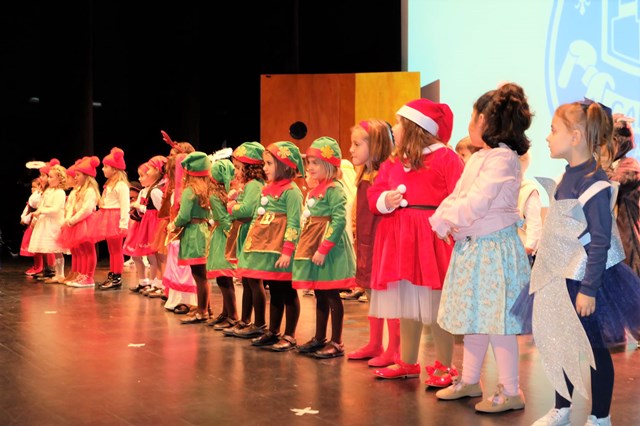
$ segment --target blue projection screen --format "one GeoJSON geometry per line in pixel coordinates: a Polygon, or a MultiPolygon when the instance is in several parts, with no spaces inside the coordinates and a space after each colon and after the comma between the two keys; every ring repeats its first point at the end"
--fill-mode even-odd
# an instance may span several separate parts
{"type": "MultiPolygon", "coordinates": [[[[455,116],[451,145],[466,135],[473,102],[483,93],[496,87],[502,81],[513,81],[524,88],[535,116],[528,134],[532,141],[531,162],[526,177],[545,176],[554,178],[563,172],[566,161],[550,159],[546,139],[550,128],[552,113],[558,105],[587,97],[611,107],[614,111],[635,118],[634,129],[636,135],[640,134],[640,0],[429,0],[404,0],[405,28],[404,41],[406,71],[420,71],[422,87],[438,81],[440,89],[440,101],[450,104],[455,116]]],[[[640,151],[637,147],[631,154],[640,158],[640,151]]],[[[542,201],[548,203],[543,194],[542,201]]]]}

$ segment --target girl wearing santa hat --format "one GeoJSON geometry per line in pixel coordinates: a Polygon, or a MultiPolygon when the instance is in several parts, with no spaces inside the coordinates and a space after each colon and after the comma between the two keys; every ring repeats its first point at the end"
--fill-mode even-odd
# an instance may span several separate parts
{"type": "MultiPolygon", "coordinates": [[[[365,289],[367,299],[371,300],[371,277],[374,240],[379,222],[382,216],[373,214],[368,206],[367,197],[367,191],[375,180],[381,164],[390,156],[394,146],[393,137],[390,124],[385,121],[376,119],[362,120],[351,129],[351,152],[353,165],[361,167],[356,179],[357,188],[354,212],[355,243],[356,257],[356,285],[365,289]]],[[[383,332],[385,319],[369,315],[369,341],[365,346],[347,354],[349,360],[368,360],[368,365],[372,367],[384,367],[394,364],[400,345],[400,322],[398,318],[387,318],[388,338],[387,350],[383,349],[383,332]]]]}
{"type": "Polygon", "coordinates": [[[397,147],[390,158],[381,164],[378,176],[368,191],[368,200],[371,211],[382,216],[375,237],[371,280],[372,296],[369,315],[379,318],[400,318],[400,354],[394,365],[374,371],[380,379],[419,378],[421,370],[418,360],[421,337],[425,325],[429,325],[437,356],[436,362],[427,368],[427,385],[441,387],[450,384],[455,371],[451,367],[454,342],[453,335],[439,327],[436,322],[442,289],[450,259],[452,247],[437,237],[430,227],[429,220],[442,201],[451,193],[463,170],[464,164],[457,154],[446,145],[452,134],[453,114],[448,105],[419,98],[402,106],[396,113],[396,122],[392,129],[397,147]]]}
{"type": "Polygon", "coordinates": [[[522,334],[523,325],[510,311],[517,297],[530,280],[530,264],[517,230],[520,217],[517,203],[522,178],[520,157],[529,150],[530,142],[525,133],[531,123],[532,115],[523,89],[516,84],[508,83],[483,95],[475,101],[468,131],[474,146],[483,148],[468,159],[462,175],[452,194],[444,200],[430,219],[432,229],[442,241],[455,243],[442,294],[438,323],[442,328],[454,334],[464,335],[463,367],[460,379],[435,394],[439,399],[453,400],[465,397],[481,397],[483,392],[480,382],[481,368],[490,343],[493,348],[498,371],[498,389],[491,397],[476,404],[475,409],[482,412],[494,413],[525,408],[525,400],[519,387],[517,334],[522,334]]]}
{"type": "Polygon", "coordinates": [[[109,272],[106,280],[102,281],[99,286],[100,290],[120,289],[122,285],[121,276],[124,266],[123,242],[128,230],[130,205],[129,192],[129,184],[126,171],[126,164],[124,158],[124,151],[115,146],[108,155],[103,158],[103,173],[107,180],[104,185],[102,195],[99,202],[99,210],[92,222],[95,226],[94,241],[106,240],[110,262],[109,272]]]}
{"type": "Polygon", "coordinates": [[[96,169],[100,163],[99,157],[91,156],[82,159],[71,168],[75,171],[75,179],[76,185],[73,206],[69,216],[65,220],[65,239],[71,248],[72,260],[75,256],[77,272],[76,277],[65,282],[68,286],[80,288],[95,286],[94,277],[97,261],[95,245],[91,238],[90,225],[92,216],[95,212],[100,195],[98,185],[95,179],[96,169]]]}

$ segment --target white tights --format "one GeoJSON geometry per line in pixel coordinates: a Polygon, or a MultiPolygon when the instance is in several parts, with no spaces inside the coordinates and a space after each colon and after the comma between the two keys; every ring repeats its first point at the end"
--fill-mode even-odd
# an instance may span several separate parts
{"type": "Polygon", "coordinates": [[[462,381],[467,384],[475,384],[479,382],[484,358],[488,348],[489,343],[491,343],[496,361],[498,373],[498,380],[504,387],[504,391],[506,395],[517,395],[519,391],[519,380],[518,371],[519,351],[518,347],[517,336],[512,335],[478,334],[464,335],[464,345],[463,362],[462,381]]]}

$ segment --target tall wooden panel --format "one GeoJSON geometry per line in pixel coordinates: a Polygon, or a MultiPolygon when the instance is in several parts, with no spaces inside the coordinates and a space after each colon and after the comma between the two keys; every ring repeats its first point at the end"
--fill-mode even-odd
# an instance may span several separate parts
{"type": "Polygon", "coordinates": [[[297,144],[304,153],[313,140],[321,136],[329,136],[338,140],[345,158],[349,158],[347,154],[350,146],[350,127],[361,120],[371,118],[385,119],[393,124],[396,110],[406,102],[420,97],[420,76],[418,72],[385,72],[379,73],[327,74],[301,74],[261,75],[261,142],[266,145],[279,140],[288,140],[297,144]],[[308,129],[306,136],[297,140],[290,135],[290,126],[297,122],[303,122],[308,129]]]}

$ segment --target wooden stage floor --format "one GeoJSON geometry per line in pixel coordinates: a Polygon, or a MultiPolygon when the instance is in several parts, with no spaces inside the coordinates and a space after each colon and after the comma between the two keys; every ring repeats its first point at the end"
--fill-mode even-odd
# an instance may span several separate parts
{"type": "MultiPolygon", "coordinates": [[[[42,284],[22,274],[31,265],[28,258],[4,258],[0,272],[0,425],[7,425],[354,425],[529,425],[552,407],[554,394],[541,367],[541,360],[530,336],[520,336],[521,364],[521,384],[527,403],[525,410],[493,415],[479,414],[473,409],[479,398],[439,402],[432,391],[424,391],[425,372],[419,380],[378,380],[364,361],[348,361],[345,357],[319,361],[296,352],[276,353],[252,347],[249,340],[227,337],[205,325],[180,325],[180,316],[164,309],[160,299],[150,299],[127,290],[133,284],[133,267],[125,267],[123,290],[114,291],[72,288],[62,285],[42,284]]],[[[640,353],[633,342],[613,353],[616,375],[612,419],[615,425],[640,425],[640,353]]],[[[345,301],[344,343],[347,352],[365,344],[368,338],[367,303],[345,301]]],[[[314,334],[315,298],[301,295],[302,312],[296,338],[300,344],[314,334]]],[[[495,390],[497,376],[493,354],[489,350],[483,370],[483,383],[486,398],[495,390]]],[[[424,333],[420,361],[423,366],[434,362],[434,348],[427,328],[424,333]]],[[[589,402],[576,398],[572,419],[574,425],[583,425],[589,409],[589,402]]],[[[212,290],[214,313],[221,310],[221,294],[214,284],[212,290]]],[[[455,364],[461,367],[462,345],[459,339],[455,349],[455,364]]],[[[99,280],[106,275],[106,263],[101,261],[96,275],[99,280]]],[[[237,300],[241,300],[242,286],[236,286],[237,300]]]]}

